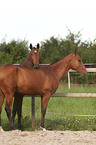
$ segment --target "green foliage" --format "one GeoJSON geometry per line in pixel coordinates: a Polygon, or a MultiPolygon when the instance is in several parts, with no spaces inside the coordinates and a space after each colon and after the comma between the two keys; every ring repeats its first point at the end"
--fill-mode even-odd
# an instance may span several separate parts
{"type": "Polygon", "coordinates": [[[50,40],[46,40],[46,42],[42,42],[40,53],[40,62],[43,63],[41,62],[46,63],[53,63],[57,61],[60,57],[60,52],[57,50],[60,50],[60,46],[59,43],[60,43],[58,39],[53,37],[51,37],[50,40]]]}
{"type": "Polygon", "coordinates": [[[6,42],[1,43],[0,46],[0,65],[5,64],[12,64],[21,63],[25,58],[28,54],[29,53],[28,48],[28,42],[24,40],[25,41],[21,41],[17,40],[19,41],[12,40],[11,42],[7,44],[6,42]]]}
{"type": "Polygon", "coordinates": [[[83,63],[96,63],[96,40],[92,41],[94,42],[89,41],[81,42],[81,33],[79,32],[76,34],[73,33],[69,30],[68,29],[69,33],[67,37],[66,35],[66,39],[52,37],[48,40],[45,40],[45,42],[41,42],[40,57],[40,63],[50,63],[48,64],[53,63],[59,60],[65,56],[68,55],[74,51],[76,47],[78,49],[78,53],[83,61],[83,63]]]}
{"type": "Polygon", "coordinates": [[[51,37],[50,40],[46,40],[46,42],[42,42],[40,53],[40,63],[54,63],[62,58],[67,55],[74,51],[74,46],[76,49],[76,46],[72,41],[68,39],[69,40],[65,39],[67,40],[60,40],[57,38],[51,37]]]}
{"type": "MultiPolygon", "coordinates": [[[[46,40],[42,42],[41,41],[40,58],[40,63],[43,64],[49,63],[49,64],[57,62],[59,60],[65,56],[68,55],[73,52],[76,47],[78,49],[78,53],[83,61],[83,63],[96,63],[96,55],[95,57],[96,51],[96,39],[94,39],[92,43],[92,41],[89,41],[81,42],[81,34],[79,30],[77,34],[72,33],[69,28],[68,30],[69,34],[67,35],[65,39],[61,38],[56,38],[53,36],[49,38],[51,39],[46,40]]],[[[21,63],[25,58],[28,54],[29,53],[28,48],[28,41],[17,41],[13,40],[9,43],[4,42],[0,44],[0,64],[8,64],[21,63]]]]}

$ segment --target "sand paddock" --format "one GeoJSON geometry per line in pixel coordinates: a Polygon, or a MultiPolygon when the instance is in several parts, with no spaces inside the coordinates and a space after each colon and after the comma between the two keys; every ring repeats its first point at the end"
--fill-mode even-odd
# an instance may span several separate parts
{"type": "Polygon", "coordinates": [[[47,131],[22,131],[18,130],[10,131],[4,131],[0,130],[0,145],[7,145],[5,144],[10,145],[33,145],[31,144],[36,145],[96,145],[96,131],[51,131],[45,130],[47,131]]]}

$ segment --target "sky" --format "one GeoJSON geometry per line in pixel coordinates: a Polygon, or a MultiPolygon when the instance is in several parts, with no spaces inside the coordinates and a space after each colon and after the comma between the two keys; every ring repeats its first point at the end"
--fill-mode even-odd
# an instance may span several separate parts
{"type": "Polygon", "coordinates": [[[15,40],[28,40],[28,42],[33,44],[34,45],[41,42],[46,40],[53,36],[59,38],[63,38],[63,39],[69,34],[68,29],[70,29],[72,33],[73,33],[77,34],[79,30],[82,34],[81,39],[82,41],[89,40],[93,41],[96,37],[96,0],[1,0],[0,3],[0,43],[2,43],[5,39],[8,43],[14,39],[15,40]]]}

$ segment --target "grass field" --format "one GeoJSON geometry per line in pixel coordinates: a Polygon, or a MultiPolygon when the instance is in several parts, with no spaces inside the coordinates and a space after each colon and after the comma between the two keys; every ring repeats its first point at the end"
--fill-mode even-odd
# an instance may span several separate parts
{"type": "MultiPolygon", "coordinates": [[[[95,116],[74,116],[77,115],[96,115],[96,98],[81,98],[69,97],[71,98],[63,97],[65,98],[59,97],[51,97],[48,104],[47,111],[45,118],[45,128],[49,130],[96,130],[96,121],[95,116]]],[[[32,121],[31,112],[31,97],[24,97],[23,103],[22,116],[22,122],[24,130],[36,130],[34,129],[40,130],[41,109],[41,99],[40,97],[36,98],[35,109],[35,124],[36,124],[34,128],[31,127],[31,119],[32,121]]],[[[76,85],[72,85],[70,91],[66,85],[60,84],[58,89],[57,92],[60,93],[96,93],[96,87],[94,86],[87,86],[79,85],[81,86],[76,85]]],[[[5,131],[6,130],[10,130],[9,123],[4,109],[4,105],[3,104],[2,117],[2,125],[5,131]]],[[[17,117],[16,115],[15,123],[16,129],[17,127],[17,117]]]]}

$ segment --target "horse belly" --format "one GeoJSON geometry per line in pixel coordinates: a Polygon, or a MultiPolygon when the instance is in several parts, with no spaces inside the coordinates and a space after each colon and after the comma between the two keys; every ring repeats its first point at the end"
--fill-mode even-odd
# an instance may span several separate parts
{"type": "Polygon", "coordinates": [[[31,87],[29,84],[25,84],[21,86],[19,86],[17,87],[16,92],[20,94],[27,95],[37,95],[41,94],[41,91],[42,89],[36,87],[36,85],[32,84],[31,83],[31,87]]]}

